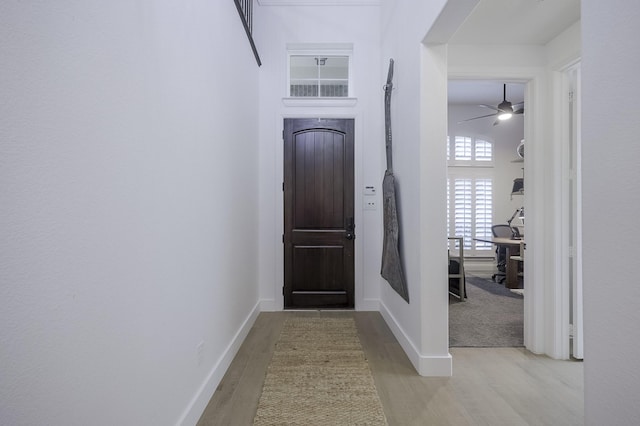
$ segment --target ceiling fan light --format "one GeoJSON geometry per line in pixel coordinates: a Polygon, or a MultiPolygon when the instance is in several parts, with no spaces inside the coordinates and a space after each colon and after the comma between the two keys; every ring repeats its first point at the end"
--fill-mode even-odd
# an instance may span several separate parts
{"type": "Polygon", "coordinates": [[[511,118],[513,114],[513,110],[511,102],[504,100],[506,101],[504,101],[498,105],[499,114],[498,115],[498,119],[501,120],[506,120],[511,118]]]}

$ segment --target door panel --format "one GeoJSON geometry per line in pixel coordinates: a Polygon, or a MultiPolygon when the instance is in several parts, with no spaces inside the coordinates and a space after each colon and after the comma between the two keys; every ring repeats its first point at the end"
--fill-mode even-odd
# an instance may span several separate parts
{"type": "Polygon", "coordinates": [[[345,159],[344,155],[345,139],[343,134],[314,129],[296,134],[294,139],[295,171],[294,183],[295,187],[294,207],[295,217],[294,227],[298,229],[341,228],[344,223],[344,177],[345,159]]]}
{"type": "Polygon", "coordinates": [[[285,119],[284,141],[285,261],[285,283],[284,288],[285,308],[311,307],[318,308],[353,308],[354,273],[353,268],[353,201],[354,197],[353,178],[353,120],[339,119],[285,119]]]}

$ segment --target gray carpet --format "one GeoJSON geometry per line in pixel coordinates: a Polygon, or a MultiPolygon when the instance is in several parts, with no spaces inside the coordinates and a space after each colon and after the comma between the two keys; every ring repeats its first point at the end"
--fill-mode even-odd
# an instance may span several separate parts
{"type": "Polygon", "coordinates": [[[466,285],[468,297],[464,303],[454,296],[449,295],[449,341],[451,347],[524,347],[523,332],[523,297],[513,293],[502,284],[495,283],[489,279],[466,275],[466,285]]]}

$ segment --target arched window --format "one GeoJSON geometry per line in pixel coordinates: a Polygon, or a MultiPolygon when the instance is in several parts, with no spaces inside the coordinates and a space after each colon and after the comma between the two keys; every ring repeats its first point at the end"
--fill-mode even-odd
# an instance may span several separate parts
{"type": "Polygon", "coordinates": [[[447,137],[447,158],[449,166],[474,166],[485,167],[493,164],[493,143],[483,139],[466,136],[454,136],[453,139],[447,137]]]}

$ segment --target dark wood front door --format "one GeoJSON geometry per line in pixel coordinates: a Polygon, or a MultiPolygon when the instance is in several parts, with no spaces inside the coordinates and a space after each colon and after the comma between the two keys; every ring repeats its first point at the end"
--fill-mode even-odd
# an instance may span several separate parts
{"type": "Polygon", "coordinates": [[[354,302],[354,146],[354,121],[350,119],[284,119],[284,277],[284,305],[285,309],[300,308],[354,308],[354,302]]]}

